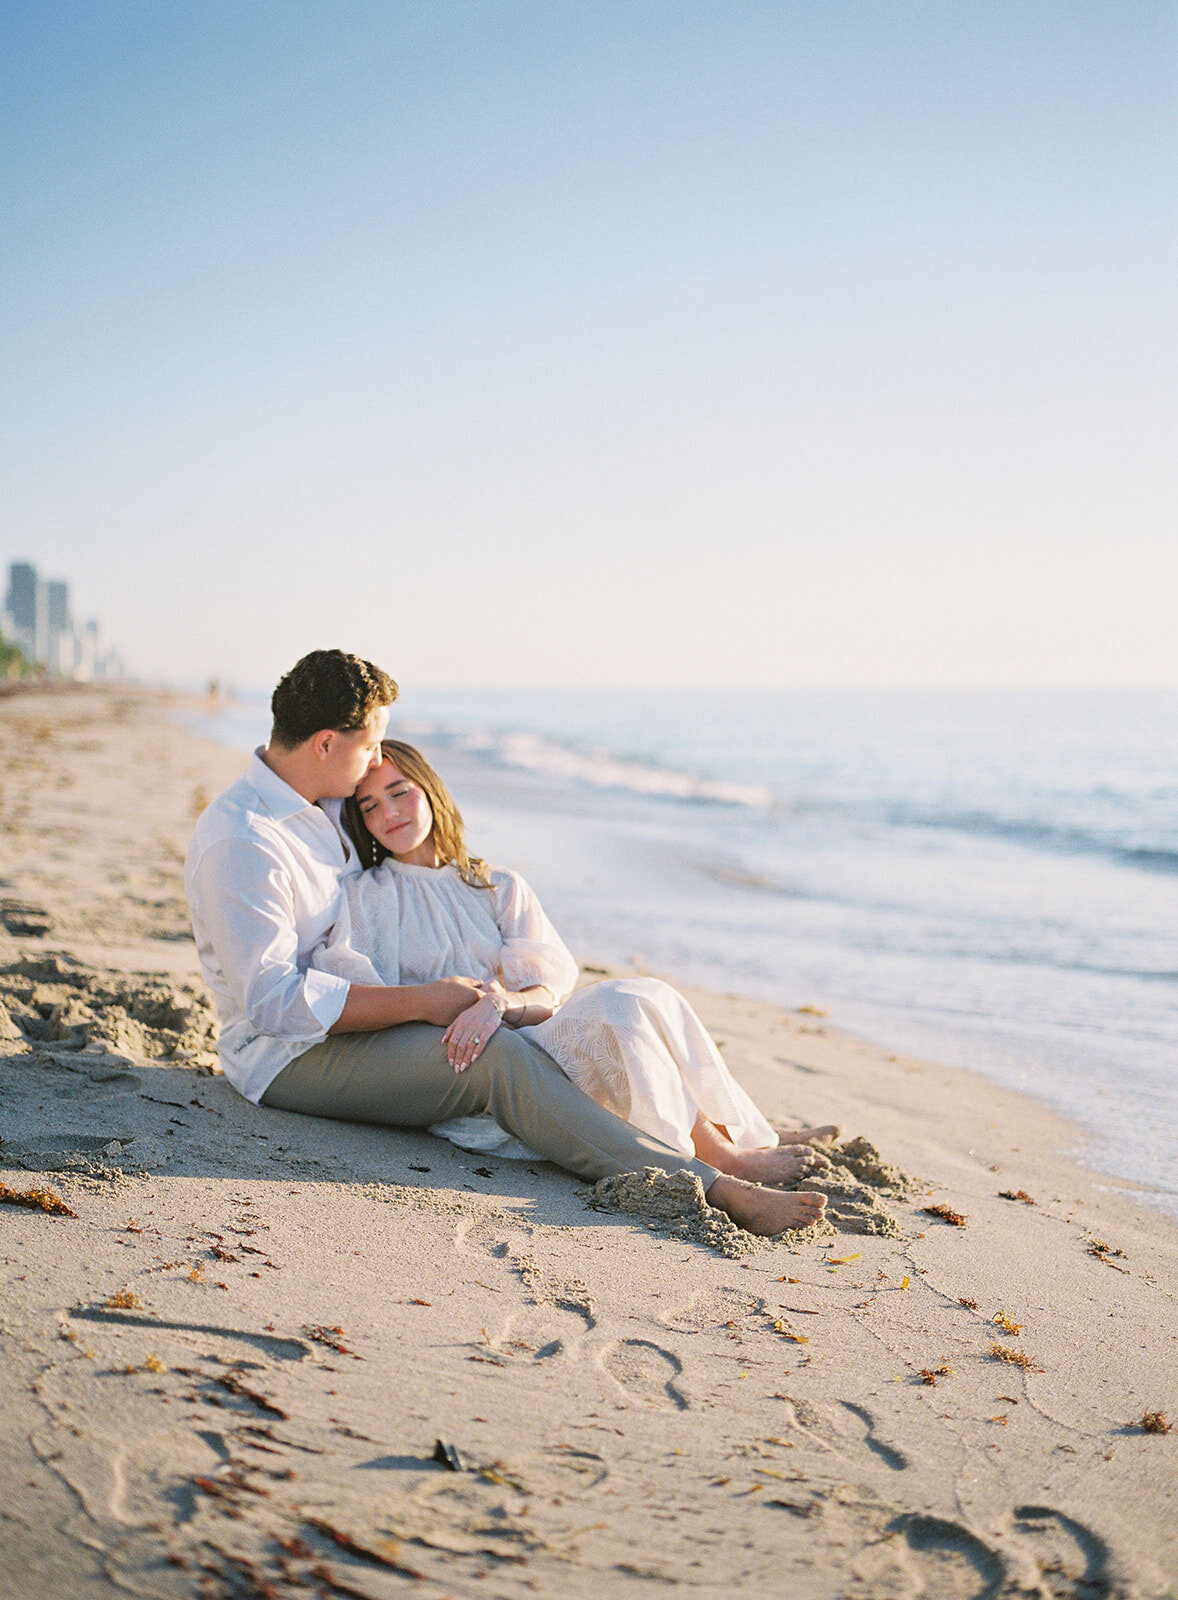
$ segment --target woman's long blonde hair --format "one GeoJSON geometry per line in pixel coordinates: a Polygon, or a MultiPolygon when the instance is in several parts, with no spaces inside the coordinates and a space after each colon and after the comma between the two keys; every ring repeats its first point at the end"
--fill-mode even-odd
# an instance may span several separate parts
{"type": "MultiPolygon", "coordinates": [[[[404,777],[422,789],[429,804],[433,820],[431,840],[441,865],[454,865],[464,881],[474,887],[491,888],[490,869],[482,858],[471,856],[466,845],[463,819],[446,785],[418,749],[402,741],[385,739],[381,743],[382,759],[395,765],[404,777]]],[[[345,824],[365,868],[375,867],[391,854],[369,831],[354,794],[345,800],[343,810],[345,824]]]]}

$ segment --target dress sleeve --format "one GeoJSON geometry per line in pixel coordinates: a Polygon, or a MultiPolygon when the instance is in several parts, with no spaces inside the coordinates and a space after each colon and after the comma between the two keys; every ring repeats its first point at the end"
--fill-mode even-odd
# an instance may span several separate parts
{"type": "Polygon", "coordinates": [[[497,922],[503,940],[500,969],[504,985],[511,991],[541,984],[551,991],[556,1005],[563,1003],[575,986],[579,970],[576,962],[547,917],[537,897],[528,884],[515,873],[495,872],[493,879],[497,922]]]}

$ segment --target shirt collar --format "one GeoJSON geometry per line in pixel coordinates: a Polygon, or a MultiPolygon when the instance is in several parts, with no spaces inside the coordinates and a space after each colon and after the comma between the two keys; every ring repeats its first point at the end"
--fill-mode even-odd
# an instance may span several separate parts
{"type": "Polygon", "coordinates": [[[284,821],[305,810],[318,808],[295,790],[275,773],[262,759],[260,746],[252,757],[246,775],[248,781],[264,802],[269,813],[278,821],[284,821]]]}

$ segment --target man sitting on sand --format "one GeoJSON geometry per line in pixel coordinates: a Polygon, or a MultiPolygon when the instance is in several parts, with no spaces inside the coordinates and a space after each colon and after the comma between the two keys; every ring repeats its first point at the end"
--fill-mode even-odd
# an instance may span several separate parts
{"type": "Polygon", "coordinates": [[[822,1194],[785,1192],[719,1172],[698,1158],[690,1160],[608,1112],[574,1086],[547,1054],[521,1034],[498,1028],[477,1061],[461,1074],[452,1071],[441,1034],[481,994],[473,979],[457,977],[411,986],[361,985],[310,967],[310,955],[340,917],[347,845],[320,803],[348,796],[380,760],[380,743],[398,687],[381,669],[353,655],[330,649],[305,656],[281,681],[272,697],[273,733],[239,780],[208,806],[199,819],[186,860],[185,879],[202,973],[216,1000],[221,1024],[220,1053],[228,1081],[250,1101],[306,1114],[413,1128],[484,1112],[546,1159],[591,1180],[652,1167],[690,1170],[700,1177],[709,1202],[749,1231],[767,1236],[818,1221],[826,1204],[822,1194]]]}

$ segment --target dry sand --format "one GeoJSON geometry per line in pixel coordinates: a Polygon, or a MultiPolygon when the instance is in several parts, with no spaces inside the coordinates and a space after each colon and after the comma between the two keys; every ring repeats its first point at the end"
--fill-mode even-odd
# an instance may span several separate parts
{"type": "Polygon", "coordinates": [[[32,1600],[101,1596],[623,1596],[696,1591],[870,1600],[1174,1595],[1178,1567],[1178,1433],[1143,1429],[1146,1413],[1178,1414],[1176,1230],[1060,1156],[1077,1132],[1044,1109],[969,1074],[891,1055],[840,1035],[824,1020],[737,998],[690,993],[740,1078],[774,1118],[840,1122],[917,1181],[904,1197],[856,1146],[839,1197],[844,1224],[895,1227],[768,1244],[735,1258],[622,1211],[554,1167],[468,1156],[424,1134],[364,1128],[253,1108],[210,1071],[211,1020],[188,931],[180,864],[194,814],[243,764],[170,725],[168,702],[127,689],[14,694],[0,701],[4,854],[0,875],[0,1179],[11,1191],[54,1190],[75,1216],[0,1204],[4,1378],[0,1464],[0,1593],[32,1600]]]}

